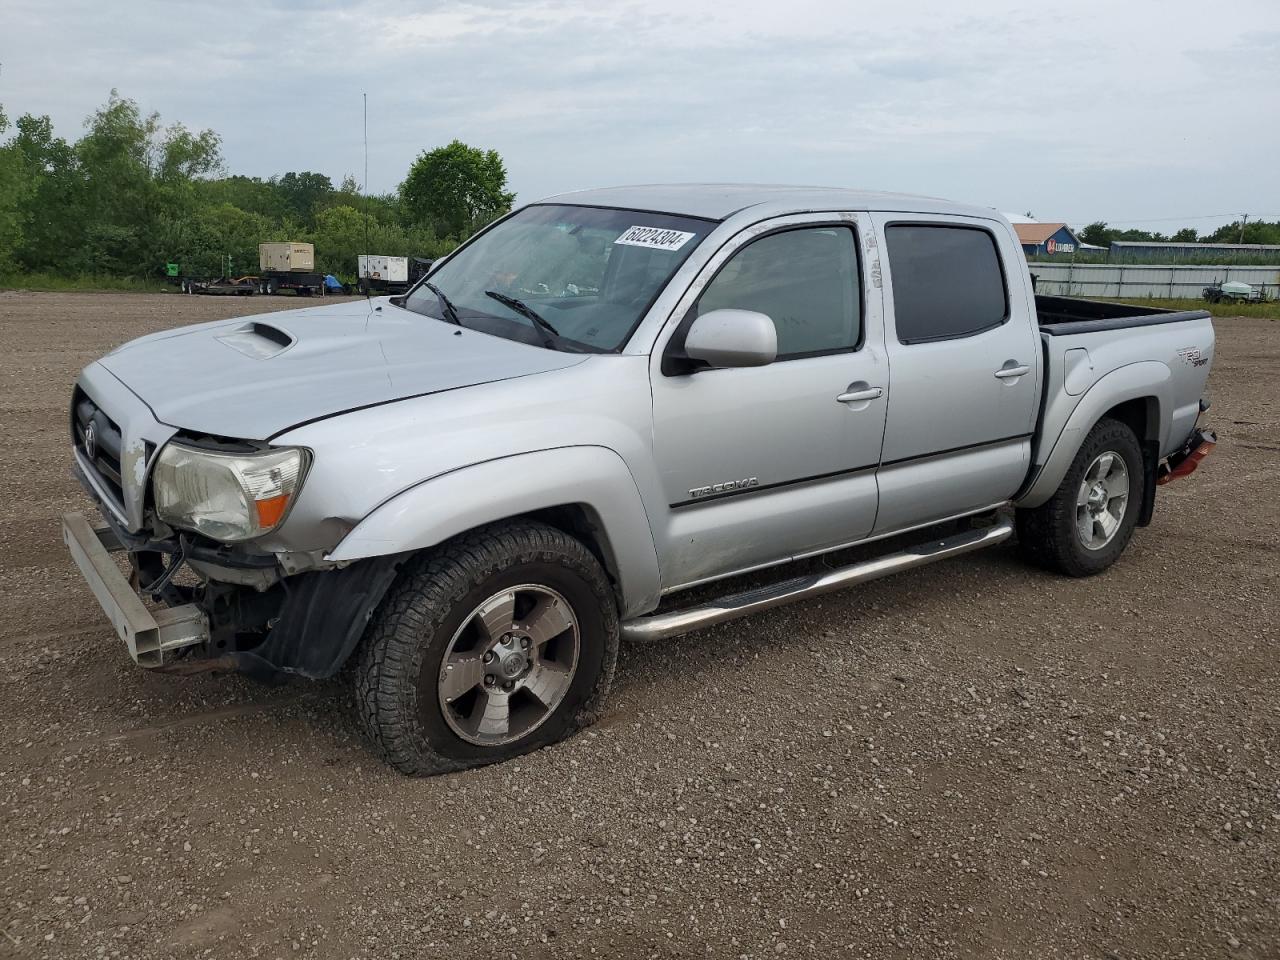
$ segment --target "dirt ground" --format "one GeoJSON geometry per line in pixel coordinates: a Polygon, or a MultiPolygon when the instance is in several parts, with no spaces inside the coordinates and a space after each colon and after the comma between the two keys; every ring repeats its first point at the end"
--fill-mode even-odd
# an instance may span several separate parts
{"type": "Polygon", "coordinates": [[[264,687],[236,676],[183,678],[150,674],[132,665],[61,545],[58,515],[90,506],[70,476],[65,407],[76,370],[120,342],[162,328],[295,304],[157,295],[0,293],[0,844],[0,957],[743,957],[1274,958],[1280,956],[1280,537],[1280,323],[1223,318],[1210,388],[1220,447],[1196,476],[1162,489],[1155,519],[1110,573],[1087,581],[1064,580],[1022,567],[1010,545],[656,646],[624,648],[605,718],[577,739],[512,763],[430,780],[409,780],[381,765],[361,741],[341,682],[264,687]]]}

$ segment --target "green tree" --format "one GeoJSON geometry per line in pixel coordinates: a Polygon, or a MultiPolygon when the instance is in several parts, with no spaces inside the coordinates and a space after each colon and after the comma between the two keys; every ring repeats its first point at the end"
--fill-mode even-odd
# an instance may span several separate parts
{"type": "Polygon", "coordinates": [[[1198,239],[1198,232],[1195,228],[1187,227],[1179,230],[1174,233],[1171,238],[1173,242],[1195,243],[1198,239]]]}
{"type": "Polygon", "coordinates": [[[414,162],[400,188],[400,199],[411,221],[431,228],[439,236],[461,239],[477,228],[509,210],[516,194],[507,191],[507,172],[500,155],[494,150],[482,150],[455,140],[446,146],[422,153],[414,162]]]}
{"type": "Polygon", "coordinates": [[[1122,230],[1110,227],[1103,221],[1096,221],[1075,232],[1076,236],[1084,243],[1107,247],[1115,240],[1130,241],[1143,241],[1164,242],[1170,239],[1161,234],[1134,228],[1122,230]]]}
{"type": "Polygon", "coordinates": [[[89,132],[75,144],[75,157],[83,181],[79,213],[84,223],[79,249],[71,258],[72,266],[82,271],[140,275],[155,271],[173,253],[168,247],[170,231],[161,227],[194,213],[198,200],[194,181],[221,169],[220,142],[212,130],[193,134],[180,124],[164,127],[157,113],[143,115],[136,103],[112,91],[107,103],[85,122],[89,132]]]}
{"type": "Polygon", "coordinates": [[[316,212],[317,216],[322,209],[344,206],[367,212],[376,219],[390,223],[403,221],[398,194],[372,195],[364,195],[359,184],[351,174],[344,177],[339,186],[322,199],[316,212]]]}
{"type": "Polygon", "coordinates": [[[87,272],[129,273],[137,270],[144,260],[143,248],[147,226],[157,212],[155,185],[150,167],[151,145],[161,126],[156,115],[143,116],[136,102],[122,98],[113,89],[108,102],[86,121],[88,132],[75,145],[76,160],[83,174],[82,216],[84,224],[83,241],[76,255],[76,266],[87,272]]]}
{"type": "Polygon", "coordinates": [[[196,275],[218,275],[229,267],[231,275],[250,275],[258,271],[258,242],[272,238],[274,222],[261,215],[243,210],[229,203],[204,205],[189,213],[176,214],[166,213],[156,222],[155,229],[157,247],[164,249],[166,257],[180,264],[184,273],[196,275]]]}
{"type": "Polygon", "coordinates": [[[1158,232],[1153,232],[1134,228],[1129,230],[1113,231],[1112,240],[1167,242],[1169,238],[1158,232]]]}
{"type": "Polygon", "coordinates": [[[153,175],[161,184],[178,183],[185,184],[221,171],[222,165],[220,137],[210,129],[194,134],[179,122],[162,130],[152,149],[151,163],[153,175]]]}
{"type": "MultiPolygon", "coordinates": [[[[13,141],[0,146],[0,272],[7,272],[14,267],[14,257],[21,245],[23,237],[23,205],[31,186],[23,156],[13,141]]],[[[0,135],[6,134],[10,122],[0,107],[0,135]]]]}
{"type": "Polygon", "coordinates": [[[1237,220],[1218,229],[1206,238],[1209,242],[1221,243],[1280,244],[1280,221],[1249,220],[1241,230],[1241,222],[1237,220]]]}
{"type": "Polygon", "coordinates": [[[384,249],[387,240],[383,235],[382,224],[367,222],[365,217],[357,208],[343,205],[322,210],[317,216],[315,229],[310,238],[316,249],[319,269],[344,276],[355,276],[358,257],[362,253],[398,255],[399,251],[384,249]],[[366,244],[366,234],[370,238],[366,244]]]}
{"type": "Polygon", "coordinates": [[[1096,221],[1075,232],[1077,237],[1082,243],[1100,246],[1108,246],[1112,238],[1113,231],[1109,230],[1106,223],[1102,221],[1096,221]]]}
{"type": "Polygon", "coordinates": [[[49,116],[23,115],[16,123],[17,133],[11,144],[20,156],[27,187],[23,201],[23,239],[17,258],[21,266],[29,270],[57,268],[78,243],[84,221],[78,212],[83,193],[80,173],[73,148],[63,139],[55,136],[49,116]]]}
{"type": "Polygon", "coordinates": [[[316,214],[326,200],[334,191],[331,179],[327,175],[306,171],[301,173],[289,172],[273,181],[288,213],[304,224],[314,225],[316,214]]]}
{"type": "Polygon", "coordinates": [[[56,135],[48,117],[22,115],[14,124],[0,111],[0,273],[41,272],[76,274],[154,275],[166,261],[177,261],[188,274],[212,274],[222,270],[228,257],[236,275],[257,272],[257,243],[272,240],[314,241],[318,266],[353,280],[359,253],[434,257],[450,251],[455,241],[441,238],[435,222],[451,223],[455,237],[508,207],[513,196],[505,191],[506,172],[497,153],[477,151],[456,143],[435,153],[442,164],[427,164],[425,183],[439,183],[443,196],[436,206],[409,190],[422,203],[412,213],[400,193],[365,197],[354,177],[346,176],[336,190],[328,176],[308,170],[265,179],[224,173],[220,139],[212,130],[192,131],[180,123],[167,124],[113,89],[105,104],[86,120],[84,134],[72,144],[56,135]]]}
{"type": "Polygon", "coordinates": [[[233,175],[201,181],[198,185],[202,204],[216,205],[226,203],[233,205],[247,212],[257,214],[272,220],[282,220],[288,213],[287,207],[275,181],[240,175],[233,175]]]}
{"type": "Polygon", "coordinates": [[[439,239],[426,228],[402,224],[395,217],[380,218],[372,211],[367,213],[353,206],[344,205],[325,209],[317,215],[316,229],[308,237],[315,245],[318,269],[352,280],[356,277],[359,254],[434,258],[449,252],[454,246],[452,241],[439,239]]]}

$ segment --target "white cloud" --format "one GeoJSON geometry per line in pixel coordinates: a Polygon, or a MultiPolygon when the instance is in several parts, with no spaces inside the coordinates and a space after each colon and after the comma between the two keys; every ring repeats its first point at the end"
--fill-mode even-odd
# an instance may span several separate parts
{"type": "Polygon", "coordinates": [[[1178,216],[1234,210],[1280,215],[1280,179],[1274,175],[1280,138],[1273,121],[1280,103],[1280,6],[1269,0],[1129,2],[1078,0],[1069,6],[1040,8],[1015,0],[950,3],[901,0],[890,5],[828,0],[595,2],[546,0],[451,3],[162,3],[9,0],[0,52],[0,99],[9,114],[48,112],[67,137],[113,86],[169,119],[220,131],[231,170],[262,175],[293,169],[318,169],[336,178],[362,169],[360,92],[370,94],[370,176],[374,189],[391,189],[418,152],[454,138],[500,150],[523,199],[598,184],[678,179],[718,179],[842,184],[923,192],[1066,219],[1178,216]]]}

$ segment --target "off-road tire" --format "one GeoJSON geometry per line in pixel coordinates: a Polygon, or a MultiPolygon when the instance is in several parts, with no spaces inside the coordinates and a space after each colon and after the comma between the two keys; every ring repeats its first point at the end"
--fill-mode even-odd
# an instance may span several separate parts
{"type": "Polygon", "coordinates": [[[1092,576],[1110,567],[1118,558],[1128,544],[1139,517],[1143,490],[1143,458],[1137,437],[1129,426],[1117,420],[1105,418],[1095,425],[1087,436],[1053,497],[1039,507],[1016,510],[1016,523],[1019,549],[1024,559],[1036,565],[1072,577],[1092,576]],[[1108,450],[1123,457],[1129,480],[1128,502],[1118,531],[1102,549],[1089,550],[1082,543],[1076,529],[1077,494],[1087,469],[1100,454],[1108,450]]]}
{"type": "Polygon", "coordinates": [[[594,555],[579,540],[542,523],[519,521],[487,527],[465,534],[409,562],[373,618],[354,659],[356,712],[371,742],[388,763],[409,776],[438,774],[509,759],[561,740],[595,719],[612,680],[619,647],[619,624],[615,597],[608,579],[594,555]],[[545,584],[559,592],[574,609],[580,630],[580,652],[571,686],[554,712],[524,738],[498,746],[482,746],[462,740],[444,721],[436,680],[447,648],[456,631],[478,603],[502,587],[528,583],[545,584]]]}

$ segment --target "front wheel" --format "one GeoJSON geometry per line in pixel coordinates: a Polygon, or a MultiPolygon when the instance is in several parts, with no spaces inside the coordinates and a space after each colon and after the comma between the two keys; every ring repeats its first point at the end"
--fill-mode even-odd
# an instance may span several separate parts
{"type": "Polygon", "coordinates": [[[359,653],[355,679],[357,707],[367,734],[386,760],[407,775],[434,774],[508,759],[563,739],[591,719],[607,692],[616,662],[619,633],[616,605],[609,582],[595,557],[582,543],[559,530],[529,521],[483,529],[448,543],[409,566],[372,621],[359,653]]]}
{"type": "Polygon", "coordinates": [[[1132,536],[1140,511],[1143,487],[1143,460],[1137,437],[1127,424],[1106,418],[1091,429],[1054,496],[1040,507],[1017,510],[1017,526],[1020,551],[1033,563],[1072,577],[1090,576],[1108,568],[1117,560],[1132,536]]]}

